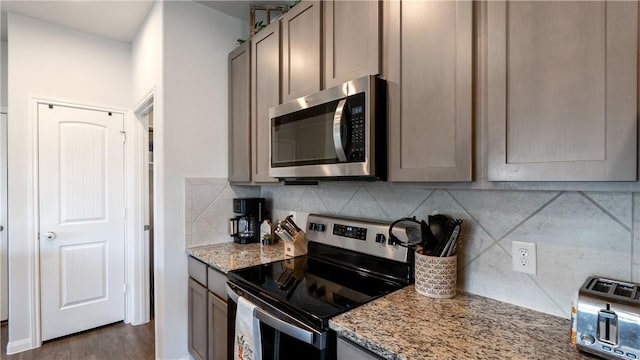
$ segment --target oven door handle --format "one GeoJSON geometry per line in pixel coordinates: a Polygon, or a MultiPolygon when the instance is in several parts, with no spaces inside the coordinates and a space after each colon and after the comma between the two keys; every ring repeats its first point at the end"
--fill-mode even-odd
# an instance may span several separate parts
{"type": "Polygon", "coordinates": [[[295,326],[287,322],[281,320],[267,313],[256,306],[254,314],[254,317],[261,321],[263,323],[279,331],[305,343],[310,345],[314,345],[314,333],[304,329],[295,326]]]}
{"type": "MultiPolygon", "coordinates": [[[[254,310],[254,317],[263,323],[271,327],[300,341],[318,348],[321,350],[325,348],[326,344],[325,335],[321,333],[316,333],[299,327],[275,317],[256,306],[254,310]]],[[[232,300],[236,303],[238,302],[239,296],[236,292],[227,285],[226,289],[229,297],[232,300]]]]}
{"type": "Polygon", "coordinates": [[[338,104],[334,114],[333,125],[333,139],[334,145],[338,158],[339,162],[346,162],[347,159],[343,145],[341,130],[343,115],[347,99],[341,99],[338,104]]]}

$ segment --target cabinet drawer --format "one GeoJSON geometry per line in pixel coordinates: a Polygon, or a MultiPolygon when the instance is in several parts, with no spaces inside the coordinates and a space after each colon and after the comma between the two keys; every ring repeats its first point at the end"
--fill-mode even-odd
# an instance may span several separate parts
{"type": "Polygon", "coordinates": [[[223,273],[212,268],[208,268],[208,289],[222,299],[227,299],[226,288],[226,284],[227,278],[226,274],[223,273]]]}
{"type": "Polygon", "coordinates": [[[190,256],[188,258],[188,272],[189,276],[199,282],[200,284],[205,285],[207,284],[207,265],[204,263],[190,256]]]}

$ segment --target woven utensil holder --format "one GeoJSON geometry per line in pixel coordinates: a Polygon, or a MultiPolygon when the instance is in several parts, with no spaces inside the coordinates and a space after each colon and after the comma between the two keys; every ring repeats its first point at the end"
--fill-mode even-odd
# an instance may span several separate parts
{"type": "Polygon", "coordinates": [[[430,256],[424,255],[416,251],[415,258],[415,289],[419,294],[434,298],[451,298],[456,295],[457,277],[457,256],[441,257],[430,256]]]}

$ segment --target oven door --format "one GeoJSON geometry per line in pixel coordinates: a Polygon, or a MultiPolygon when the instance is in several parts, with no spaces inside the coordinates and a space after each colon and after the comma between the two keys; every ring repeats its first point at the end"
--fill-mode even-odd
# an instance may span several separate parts
{"type": "Polygon", "coordinates": [[[328,331],[321,332],[306,325],[285,313],[264,302],[249,292],[228,281],[227,285],[228,305],[228,360],[233,359],[234,348],[235,320],[238,299],[241,295],[256,306],[254,317],[260,321],[260,327],[262,347],[262,358],[277,360],[299,359],[302,354],[306,360],[335,360],[335,333],[328,331]]]}

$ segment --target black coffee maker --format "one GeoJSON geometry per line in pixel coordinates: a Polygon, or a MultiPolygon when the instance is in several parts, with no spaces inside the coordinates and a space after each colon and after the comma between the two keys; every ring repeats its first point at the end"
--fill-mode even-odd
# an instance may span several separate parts
{"type": "Polygon", "coordinates": [[[235,198],[233,201],[233,212],[239,215],[234,218],[230,219],[230,234],[235,243],[244,244],[254,243],[260,241],[260,225],[266,217],[265,198],[235,198]]]}

